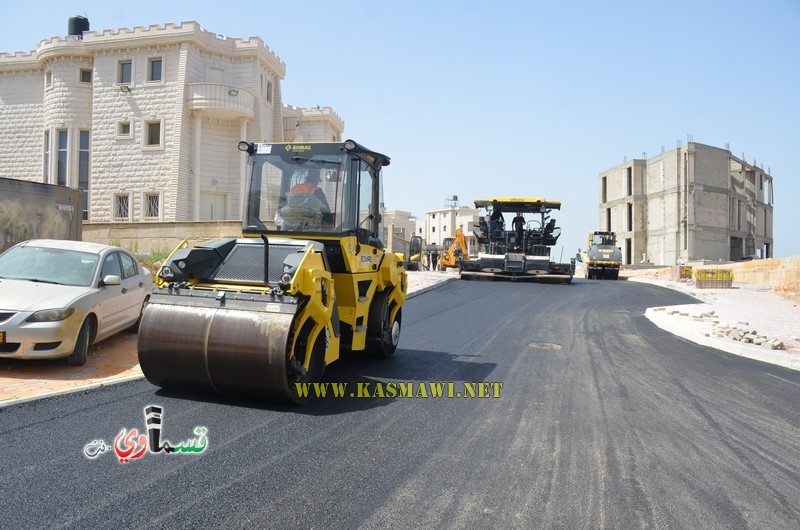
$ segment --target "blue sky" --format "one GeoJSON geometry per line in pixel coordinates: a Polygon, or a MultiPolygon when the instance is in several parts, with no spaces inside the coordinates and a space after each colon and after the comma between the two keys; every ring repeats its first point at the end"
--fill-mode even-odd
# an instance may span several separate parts
{"type": "Polygon", "coordinates": [[[282,90],[285,103],[303,107],[330,106],[345,120],[345,135],[392,157],[392,165],[386,170],[386,207],[421,213],[441,206],[454,194],[465,204],[491,196],[541,196],[564,203],[558,218],[565,257],[584,245],[587,232],[598,227],[598,173],[624,161],[653,155],[687,140],[724,147],[771,172],[775,189],[775,256],[800,255],[800,238],[791,231],[800,223],[800,133],[800,0],[658,2],[638,1],[505,2],[437,1],[372,2],[368,1],[218,2],[100,2],[92,0],[26,3],[0,0],[4,23],[0,38],[0,52],[32,51],[40,40],[66,34],[68,17],[77,14],[88,16],[92,31],[193,20],[209,31],[232,37],[259,36],[288,66],[282,90]]]}

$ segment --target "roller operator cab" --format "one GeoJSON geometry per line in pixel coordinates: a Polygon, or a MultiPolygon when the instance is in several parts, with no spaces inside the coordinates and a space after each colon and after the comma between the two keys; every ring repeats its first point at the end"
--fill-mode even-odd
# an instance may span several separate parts
{"type": "Polygon", "coordinates": [[[421,236],[414,235],[410,239],[409,249],[407,263],[407,270],[417,271],[421,270],[422,256],[422,240],[421,236]]]}
{"type": "Polygon", "coordinates": [[[562,264],[551,259],[551,250],[561,234],[561,228],[556,226],[556,220],[550,216],[553,210],[561,209],[561,202],[532,197],[498,197],[474,201],[476,208],[485,210],[486,214],[473,229],[480,250],[477,256],[460,261],[461,279],[480,277],[516,280],[533,280],[571,283],[575,270],[575,258],[562,264]]]}
{"type": "Polygon", "coordinates": [[[238,144],[248,158],[244,198],[243,237],[210,242],[190,248],[185,240],[164,263],[157,276],[157,288],[144,312],[138,339],[140,365],[147,379],[158,386],[252,396],[300,403],[306,400],[297,384],[319,382],[327,365],[338,359],[342,350],[369,351],[383,357],[393,355],[398,343],[407,288],[406,273],[399,265],[396,255],[385,250],[381,241],[381,169],[389,164],[389,158],[349,140],[343,143],[238,144]]]}

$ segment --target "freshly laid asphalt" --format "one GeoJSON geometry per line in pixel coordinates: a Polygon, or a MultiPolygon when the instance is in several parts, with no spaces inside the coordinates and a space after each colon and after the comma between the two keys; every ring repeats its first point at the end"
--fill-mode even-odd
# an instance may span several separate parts
{"type": "Polygon", "coordinates": [[[328,367],[322,382],[347,386],[351,393],[314,400],[300,407],[162,390],[143,379],[0,408],[0,476],[5,488],[0,500],[0,529],[128,527],[434,528],[797,528],[800,523],[800,372],[694,344],[656,327],[643,314],[660,304],[702,307],[682,292],[649,284],[576,279],[573,286],[456,280],[411,300],[403,309],[404,330],[397,354],[386,360],[351,353],[328,367]],[[204,426],[208,442],[200,453],[144,453],[125,462],[120,450],[146,447],[140,442],[119,444],[120,432],[145,429],[144,408],[155,405],[163,408],[162,439],[182,443],[204,426]],[[416,385],[477,383],[503,385],[497,397],[469,398],[351,396],[355,385],[387,385],[396,382],[416,385]],[[86,447],[114,446],[92,458],[86,447]]]}
{"type": "MultiPolygon", "coordinates": [[[[628,281],[638,281],[676,290],[694,297],[699,303],[675,306],[659,306],[648,308],[644,315],[656,325],[673,334],[700,345],[707,346],[733,354],[800,371],[800,307],[768,289],[752,285],[735,283],[729,289],[699,289],[691,283],[677,282],[647,277],[632,277],[628,281]],[[752,331],[780,344],[781,349],[770,349],[768,345],[747,344],[727,336],[720,337],[720,329],[735,328],[744,332],[752,331]]],[[[82,367],[67,366],[62,360],[44,361],[27,361],[0,358],[0,407],[46,397],[143,378],[138,362],[135,333],[124,332],[93,347],[86,365],[82,367]]],[[[458,272],[408,271],[409,297],[413,297],[458,279],[458,272]]]]}

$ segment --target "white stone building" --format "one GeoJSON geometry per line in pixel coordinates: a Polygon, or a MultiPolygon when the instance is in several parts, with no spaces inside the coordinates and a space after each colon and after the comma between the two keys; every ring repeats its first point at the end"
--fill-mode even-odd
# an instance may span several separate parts
{"type": "Polygon", "coordinates": [[[435,245],[442,248],[444,239],[455,237],[457,229],[461,228],[467,242],[468,249],[471,255],[477,254],[477,242],[473,232],[473,227],[479,225],[479,210],[454,204],[440,209],[426,211],[424,219],[417,220],[416,225],[417,235],[422,236],[425,245],[435,245]]]}
{"type": "Polygon", "coordinates": [[[341,141],[345,123],[330,107],[307,109],[284,105],[281,90],[286,64],[256,36],[245,39],[221,37],[200,27],[196,22],[89,32],[88,20],[74,16],[69,22],[71,35],[41,41],[32,52],[0,53],[0,177],[67,185],[84,191],[84,219],[94,222],[182,221],[240,219],[246,157],[235,148],[240,140],[267,142],[341,141]]]}

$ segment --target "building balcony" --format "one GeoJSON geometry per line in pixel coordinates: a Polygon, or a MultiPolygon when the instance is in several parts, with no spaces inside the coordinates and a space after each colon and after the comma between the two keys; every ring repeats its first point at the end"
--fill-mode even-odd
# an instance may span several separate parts
{"type": "Polygon", "coordinates": [[[244,118],[252,120],[255,116],[255,96],[249,91],[243,88],[227,84],[215,83],[189,83],[186,87],[186,105],[189,110],[200,112],[203,116],[220,119],[229,120],[244,118]]]}

